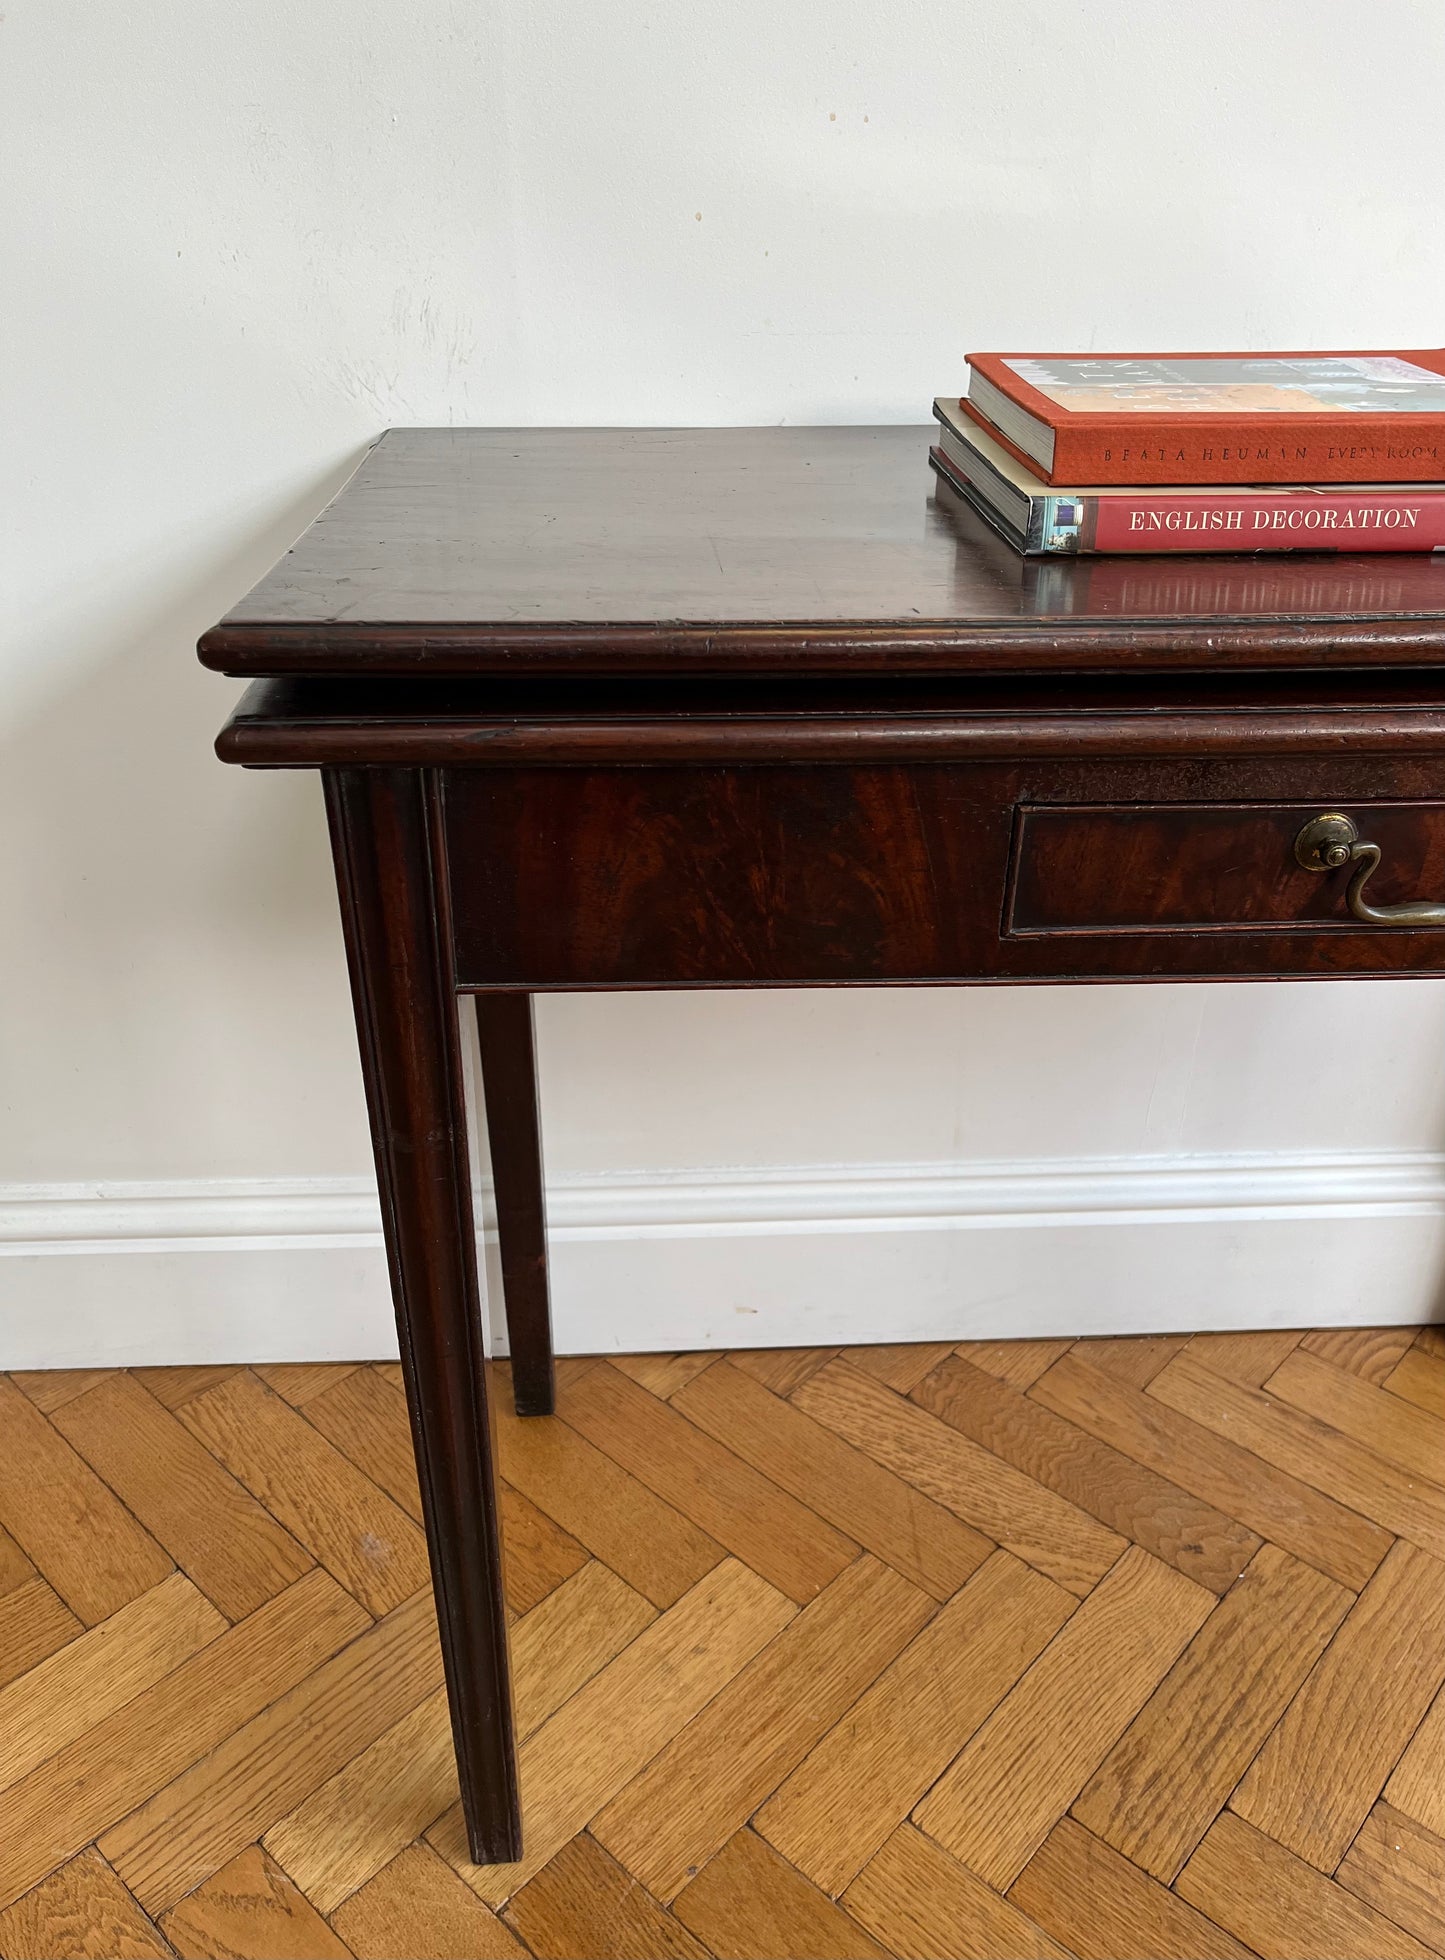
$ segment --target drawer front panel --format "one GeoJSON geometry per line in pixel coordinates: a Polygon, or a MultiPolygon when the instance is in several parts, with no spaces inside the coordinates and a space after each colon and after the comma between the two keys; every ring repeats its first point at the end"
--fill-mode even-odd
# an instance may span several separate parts
{"type": "MultiPolygon", "coordinates": [[[[1020,809],[1006,925],[1008,935],[1358,931],[1347,905],[1348,867],[1316,872],[1298,863],[1294,843],[1302,828],[1331,806],[1315,804],[1166,804],[1151,806],[1025,806],[1020,809]]],[[[1369,881],[1369,902],[1387,906],[1430,895],[1445,900],[1445,803],[1385,804],[1351,800],[1347,810],[1362,835],[1380,846],[1380,865],[1369,881]]]]}
{"type": "Polygon", "coordinates": [[[1381,854],[1367,891],[1374,906],[1445,897],[1445,803],[1439,766],[1392,758],[1314,759],[1274,762],[1161,761],[706,767],[455,769],[443,775],[443,804],[458,982],[464,987],[574,988],[1372,974],[1445,972],[1445,926],[1357,920],[1348,909],[1349,868],[1311,873],[1294,856],[1299,829],[1323,812],[1344,811],[1381,854]]]}

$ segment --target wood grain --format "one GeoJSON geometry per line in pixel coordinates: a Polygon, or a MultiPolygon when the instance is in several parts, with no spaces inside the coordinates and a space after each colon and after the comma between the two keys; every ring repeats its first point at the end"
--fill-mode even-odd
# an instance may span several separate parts
{"type": "Polygon", "coordinates": [[[1083,1512],[841,1359],[831,1362],[802,1385],[793,1399],[798,1407],[874,1457],[925,1494],[963,1516],[985,1534],[1072,1591],[1082,1594],[1090,1590],[1117,1559],[1126,1542],[1083,1512]]]}
{"type": "Polygon", "coordinates": [[[920,1633],[797,1767],[756,1815],[755,1828],[796,1867],[829,1895],[840,1893],[903,1820],[1074,1610],[1074,1597],[1010,1555],[999,1550],[920,1633]]]}
{"type": "Polygon", "coordinates": [[[1021,1339],[1008,1340],[983,1340],[960,1342],[953,1351],[970,1364],[1021,1390],[1026,1390],[1058,1359],[1073,1345],[1069,1339],[1021,1339]]]}
{"type": "Polygon", "coordinates": [[[1430,1949],[1274,1841],[1228,1812],[1219,1818],[1180,1875],[1176,1888],[1184,1898],[1244,1940],[1264,1960],[1307,1960],[1311,1956],[1369,1956],[1369,1960],[1429,1960],[1430,1949]]]}
{"type": "Polygon", "coordinates": [[[1190,1340],[1185,1351],[1195,1361],[1230,1380],[1258,1388],[1298,1345],[1302,1337],[1300,1329],[1265,1330],[1197,1334],[1190,1340]]]}
{"type": "Polygon", "coordinates": [[[732,1351],[727,1357],[732,1365],[748,1374],[778,1396],[787,1397],[810,1375],[834,1356],[839,1350],[825,1346],[732,1351]]]}
{"type": "Polygon", "coordinates": [[[36,1578],[0,1596],[0,1688],[19,1677],[81,1633],[83,1625],[44,1580],[36,1578]]]}
{"type": "Polygon", "coordinates": [[[683,1415],[778,1485],[851,1536],[940,1601],[950,1599],[993,1550],[989,1541],[945,1508],[732,1365],[724,1360],[680,1390],[672,1399],[683,1415]]]}
{"type": "Polygon", "coordinates": [[[1344,1370],[1378,1386],[1382,1384],[1394,1367],[1411,1346],[1417,1330],[1413,1327],[1366,1327],[1312,1330],[1301,1338],[1300,1351],[1318,1356],[1338,1369],[1344,1370]]]}
{"type": "Polygon", "coordinates": [[[957,1356],[934,1371],[914,1392],[914,1401],[1028,1476],[1216,1593],[1227,1590],[1259,1546],[1259,1537],[1229,1517],[957,1356]]]}
{"type": "Polygon", "coordinates": [[[1445,1838],[1445,1690],[1441,1690],[1415,1732],[1384,1790],[1391,1803],[1436,1835],[1445,1838]]]}
{"type": "Polygon", "coordinates": [[[814,1888],[750,1831],[740,1831],[679,1896],[675,1908],[678,1918],[701,1938],[718,1960],[883,1960],[885,1952],[855,1920],[814,1888]]]}
{"type": "Polygon", "coordinates": [[[9,1378],[43,1413],[50,1414],[66,1402],[103,1382],[114,1378],[114,1371],[102,1368],[86,1369],[57,1369],[38,1371],[13,1371],[9,1378]]]}
{"type": "Polygon", "coordinates": [[[253,1718],[232,1731],[221,1745],[102,1837],[101,1849],[146,1909],[154,1915],[165,1910],[256,1839],[442,1682],[442,1664],[431,1597],[422,1593],[367,1630],[253,1718]]]}
{"type": "Polygon", "coordinates": [[[227,1622],[185,1576],[176,1572],[0,1690],[0,1788],[7,1788],[159,1680],[224,1631],[227,1622]]]}
{"type": "Polygon", "coordinates": [[[1074,1804],[1073,1815],[1093,1833],[1164,1883],[1170,1884],[1285,1711],[1352,1604],[1348,1591],[1272,1546],[1264,1546],[1175,1663],[1074,1804]]]}
{"type": "Polygon", "coordinates": [[[0,1915],[0,1951],[11,1960],[105,1960],[168,1960],[172,1950],[93,1847],[76,1856],[0,1915]]]}
{"type": "Polygon", "coordinates": [[[252,1371],[282,1398],[299,1408],[306,1406],[313,1398],[329,1390],[357,1371],[361,1364],[344,1362],[340,1363],[256,1364],[252,1371]]]}
{"type": "Polygon", "coordinates": [[[1372,1386],[1370,1380],[1340,1369],[1303,1347],[1269,1378],[1266,1387],[1271,1395],[1362,1444],[1428,1484],[1445,1488],[1445,1419],[1418,1408],[1382,1387],[1372,1386]]]}
{"type": "Polygon", "coordinates": [[[0,1453],[0,1520],[70,1608],[87,1626],[96,1624],[165,1577],[172,1569],[171,1559],[26,1397],[0,1376],[0,1429],[5,1441],[0,1453]]]}
{"type": "Polygon", "coordinates": [[[667,1399],[676,1391],[715,1363],[717,1356],[709,1352],[675,1352],[670,1353],[624,1355],[610,1357],[610,1363],[640,1386],[662,1399],[667,1399]]]}
{"type": "Polygon", "coordinates": [[[1118,1960],[1125,1954],[1172,1960],[1252,1960],[1250,1950],[1068,1817],[1057,1824],[1009,1890],[1008,1897],[1062,1942],[1080,1960],[1118,1960]]]}
{"type": "Polygon", "coordinates": [[[262,1960],[348,1960],[349,1951],[295,1885],[265,1855],[258,1845],[251,1845],[164,1917],[161,1924],[181,1960],[231,1960],[238,1952],[262,1960]]]}
{"type": "Polygon", "coordinates": [[[1416,1347],[1408,1350],[1388,1377],[1385,1385],[1391,1393],[1436,1416],[1445,1419],[1445,1362],[1416,1347]]]}
{"type": "Polygon", "coordinates": [[[1186,1335],[1099,1337],[1079,1341],[1075,1345],[1080,1360],[1136,1388],[1145,1388],[1170,1359],[1187,1345],[1190,1337],[1186,1335]]]}
{"type": "Polygon", "coordinates": [[[128,1375],[114,1375],[57,1409],[51,1421],[229,1620],[242,1618],[308,1570],[315,1561],[169,1410],[128,1375]]]}
{"type": "Polygon", "coordinates": [[[1147,1392],[1196,1421],[1221,1433],[1293,1476],[1331,1493],[1377,1524],[1445,1558],[1445,1488],[1419,1483],[1376,1452],[1264,1392],[1225,1382],[1182,1358],[1168,1364],[1147,1392]]]}
{"type": "MultiPolygon", "coordinates": [[[[323,1912],[330,1912],[440,1818],[459,1799],[452,1736],[444,1688],[432,1691],[265,1833],[265,1845],[323,1912]]],[[[651,1622],[655,1610],[606,1568],[591,1562],[544,1601],[514,1628],[512,1653],[518,1734],[525,1738],[651,1622]]]]}
{"type": "Polygon", "coordinates": [[[526,1949],[426,1844],[413,1844],[334,1912],[331,1922],[358,1960],[396,1960],[403,1955],[435,1955],[437,1960],[524,1960],[526,1949]]]}
{"type": "Polygon", "coordinates": [[[373,1615],[387,1614],[429,1582],[427,1555],[421,1531],[385,1493],[249,1370],[181,1404],[180,1420],[373,1615]]]}
{"type": "Polygon", "coordinates": [[[9,1903],[63,1859],[83,1848],[301,1681],[369,1623],[363,1610],[323,1572],[313,1571],[31,1772],[0,1796],[0,1903],[9,1903]]]}
{"type": "Polygon", "coordinates": [[[888,1568],[865,1554],[794,1619],[592,1822],[593,1836],[663,1901],[670,1901],[694,1873],[728,1840],[932,1615],[935,1603],[888,1568]]]}
{"type": "Polygon", "coordinates": [[[1001,1890],[1007,1889],[1083,1786],[1214,1605],[1213,1595],[1137,1548],[1131,1546],[990,1717],[914,1813],[917,1823],[978,1875],[1001,1890]]]}
{"type": "Polygon", "coordinates": [[[839,1357],[848,1364],[874,1377],[899,1393],[907,1394],[939,1364],[953,1352],[953,1344],[945,1342],[932,1344],[874,1345],[843,1348],[839,1357]]]}
{"type": "Polygon", "coordinates": [[[1173,1479],[1268,1539],[1354,1590],[1364,1585],[1391,1545],[1390,1535],[1324,1492],[1264,1461],[1241,1444],[1176,1411],[1149,1392],[1139,1393],[1068,1355],[1047,1372],[1030,1393],[1037,1400],[1138,1461],[1173,1479]]]}
{"type": "Polygon", "coordinates": [[[743,1459],[605,1362],[565,1393],[558,1407],[564,1420],[641,1482],[799,1604],[809,1601],[837,1577],[856,1555],[857,1545],[743,1459]]]}
{"type": "Polygon", "coordinates": [[[1445,1678],[1445,1565],[1403,1541],[1392,1550],[1343,1622],[1336,1637],[1265,1744],[1233,1798],[1231,1807],[1259,1830],[1323,1872],[1333,1872],[1445,1678]],[[1323,1765],[1338,1761],[1342,1752],[1351,1766],[1348,1775],[1326,1776],[1323,1765]]]}
{"type": "Polygon", "coordinates": [[[1374,1806],[1335,1875],[1338,1883],[1438,1952],[1445,1951],[1445,1840],[1422,1827],[1418,1822],[1382,1801],[1374,1806]]]}
{"type": "Polygon", "coordinates": [[[737,1561],[728,1559],[696,1584],[521,1746],[522,1783],[528,1792],[528,1832],[525,1856],[515,1864],[474,1867],[467,1862],[459,1810],[450,1812],[427,1836],[484,1900],[498,1906],[522,1886],[734,1678],[795,1616],[793,1603],[737,1561]]]}
{"type": "Polygon", "coordinates": [[[571,1840],[510,1902],[505,1917],[527,1942],[532,1951],[559,1960],[706,1960],[706,1949],[585,1832],[571,1840]]]}
{"type": "Polygon", "coordinates": [[[910,1955],[916,1960],[1070,1960],[1068,1952],[1018,1907],[989,1888],[934,1841],[907,1823],[894,1832],[844,1894],[844,1905],[893,1953],[910,1955]]]}
{"type": "Polygon", "coordinates": [[[517,1417],[500,1396],[492,1408],[503,1475],[546,1515],[658,1607],[671,1606],[724,1558],[723,1548],[565,1422],[535,1422],[517,1417]]]}

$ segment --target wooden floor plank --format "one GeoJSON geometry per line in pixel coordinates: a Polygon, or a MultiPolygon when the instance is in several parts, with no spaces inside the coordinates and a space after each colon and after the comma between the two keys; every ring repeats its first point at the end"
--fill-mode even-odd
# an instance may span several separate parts
{"type": "Polygon", "coordinates": [[[674,1898],[690,1876],[721,1848],[933,1614],[936,1603],[866,1553],[795,1618],[592,1822],[596,1839],[665,1904],[674,1898]]]}
{"type": "Polygon", "coordinates": [[[663,1614],[521,1746],[520,1770],[524,1799],[525,1856],[514,1864],[474,1867],[469,1861],[458,1806],[427,1834],[429,1839],[485,1901],[498,1907],[532,1877],[669,1743],[796,1615],[794,1604],[739,1561],[727,1558],[663,1614]]]}
{"type": "Polygon", "coordinates": [[[886,1953],[853,1918],[820,1893],[750,1831],[740,1831],[679,1895],[674,1908],[678,1918],[702,1940],[718,1960],[886,1960],[886,1953]]]}
{"type": "Polygon", "coordinates": [[[349,1951],[294,1884],[265,1855],[260,1847],[252,1844],[163,1918],[163,1929],[181,1960],[232,1960],[237,1954],[255,1960],[348,1960],[349,1951]]]}
{"type": "Polygon", "coordinates": [[[963,1516],[986,1535],[1073,1592],[1087,1593],[1124,1550],[1124,1539],[889,1388],[839,1358],[810,1378],[794,1395],[795,1404],[934,1499],[963,1516]]]}
{"type": "Polygon", "coordinates": [[[956,1355],[920,1383],[913,1400],[1028,1476],[1217,1594],[1228,1589],[1261,1544],[1257,1535],[1228,1516],[956,1355]]]}
{"type": "Polygon", "coordinates": [[[1403,1356],[1384,1384],[1389,1392],[1437,1417],[1445,1419],[1445,1362],[1413,1347],[1403,1356]]]}
{"type": "Polygon", "coordinates": [[[1414,1734],[1386,1786],[1386,1795],[1392,1805],[1438,1836],[1445,1838],[1445,1689],[1441,1690],[1414,1734]]]}
{"type": "Polygon", "coordinates": [[[173,1574],[0,1690],[0,1789],[10,1786],[161,1679],[225,1630],[227,1622],[187,1577],[173,1574]]]}
{"type": "Polygon", "coordinates": [[[1387,1530],[1445,1559],[1445,1488],[1421,1483],[1373,1450],[1263,1391],[1228,1383],[1180,1357],[1168,1365],[1146,1393],[1288,1473],[1341,1500],[1387,1530]]]}
{"type": "Polygon", "coordinates": [[[9,1379],[44,1413],[49,1414],[70,1400],[102,1382],[114,1378],[115,1371],[103,1368],[13,1371],[9,1379]]]}
{"type": "Polygon", "coordinates": [[[1054,1935],[1079,1960],[1121,1960],[1121,1955],[1150,1960],[1253,1960],[1248,1949],[1068,1817],[1058,1823],[1009,1890],[1008,1898],[1054,1935]]]}
{"type": "Polygon", "coordinates": [[[385,1615],[429,1583],[429,1567],[422,1531],[384,1492],[252,1372],[244,1371],[180,1405],[181,1420],[265,1506],[373,1615],[385,1615]]]}
{"type": "Polygon", "coordinates": [[[1391,1534],[1310,1485],[1266,1462],[1233,1440],[1181,1414],[1149,1392],[1139,1392],[1084,1364],[1072,1352],[1047,1372],[1030,1392],[1032,1397],[1138,1461],[1180,1483],[1237,1520],[1355,1591],[1363,1586],[1391,1546],[1391,1534]]]}
{"type": "Polygon", "coordinates": [[[1070,1339],[1020,1339],[967,1341],[956,1344],[954,1352],[970,1364],[1021,1390],[1026,1390],[1058,1359],[1074,1345],[1070,1339]]]}
{"type": "Polygon", "coordinates": [[[315,1569],[101,1723],[85,1733],[0,1796],[0,1907],[12,1901],[58,1863],[83,1848],[323,1663],[368,1623],[364,1610],[325,1573],[315,1569]]]}
{"type": "Polygon", "coordinates": [[[358,1960],[462,1960],[525,1960],[526,1949],[427,1844],[413,1844],[334,1912],[331,1924],[358,1960]]]}
{"type": "Polygon", "coordinates": [[[0,1376],[0,1519],[51,1586],[85,1625],[96,1625],[172,1571],[172,1560],[54,1428],[53,1424],[5,1378],[0,1376]]]}
{"type": "Polygon", "coordinates": [[[855,1557],[858,1547],[813,1510],[757,1472],[749,1463],[605,1362],[593,1369],[560,1400],[559,1415],[596,1447],[800,1605],[827,1587],[855,1557]]]}
{"type": "Polygon", "coordinates": [[[358,1370],[363,1364],[355,1362],[338,1363],[254,1364],[253,1370],[272,1390],[295,1407],[302,1408],[316,1396],[330,1390],[358,1370]]]}
{"type": "Polygon", "coordinates": [[[1116,1378],[1137,1389],[1145,1388],[1173,1356],[1187,1346],[1190,1339],[1189,1335],[1160,1335],[1152,1336],[1099,1337],[1079,1340],[1074,1345],[1075,1352],[1084,1363],[1116,1378]]]}
{"type": "MultiPolygon", "coordinates": [[[[305,1418],[419,1524],[423,1516],[405,1396],[379,1368],[360,1368],[308,1399],[304,1406],[305,1418]]],[[[510,1607],[524,1614],[587,1561],[585,1548],[502,1479],[499,1490],[506,1594],[510,1607]]]]}
{"type": "Polygon", "coordinates": [[[1218,1819],[1180,1875],[1176,1889],[1186,1899],[1244,1941],[1264,1960],[1406,1960],[1430,1960],[1430,1950],[1349,1892],[1228,1811],[1218,1819]]]}
{"type": "Polygon", "coordinates": [[[787,1397],[805,1380],[839,1351],[825,1346],[732,1351],[727,1357],[731,1365],[750,1375],[776,1395],[787,1397]]]}
{"type": "Polygon", "coordinates": [[[175,1416],[127,1374],[115,1374],[57,1410],[52,1419],[57,1428],[229,1620],[241,1619],[312,1567],[314,1559],[175,1416]]]}
{"type": "Polygon", "coordinates": [[[430,1592],[423,1592],[365,1631],[289,1691],[227,1736],[223,1743],[102,1836],[99,1847],[148,1912],[157,1917],[260,1836],[441,1683],[441,1658],[430,1592]]]}
{"type": "Polygon", "coordinates": [[[34,1565],[9,1533],[0,1528],[0,1599],[22,1586],[33,1582],[39,1576],[34,1565]]]}
{"type": "Polygon", "coordinates": [[[1216,1603],[1213,1595],[1136,1547],[1130,1547],[1069,1620],[914,1812],[915,1821],[985,1881],[1002,1891],[1010,1885],[1070,1805],[1216,1603]]]}
{"type": "Polygon", "coordinates": [[[1071,1960],[1066,1950],[1018,1907],[991,1889],[913,1825],[903,1824],[889,1838],[844,1894],[844,1906],[894,1954],[907,1954],[911,1960],[1071,1960]]]}
{"type": "Polygon", "coordinates": [[[534,1953],[552,1960],[708,1960],[707,1950],[585,1832],[571,1840],[511,1901],[504,1915],[534,1953]]]}
{"type": "Polygon", "coordinates": [[[841,1349],[839,1358],[850,1366],[860,1370],[901,1394],[907,1394],[935,1367],[953,1353],[953,1343],[870,1345],[841,1349]]]}
{"type": "Polygon", "coordinates": [[[1347,1436],[1427,1483],[1445,1489],[1445,1419],[1418,1408],[1389,1390],[1335,1366],[1302,1348],[1275,1372],[1264,1386],[1269,1394],[1347,1436]]]}
{"type": "Polygon", "coordinates": [[[493,1403],[493,1418],[503,1473],[532,1503],[656,1606],[670,1607],[725,1558],[722,1547],[564,1422],[519,1418],[503,1399],[493,1403]]]}
{"type": "Polygon", "coordinates": [[[162,1367],[138,1367],[129,1371],[142,1386],[166,1407],[175,1409],[195,1396],[228,1380],[240,1371],[239,1364],[204,1364],[202,1365],[162,1367]]]}
{"type": "Polygon", "coordinates": [[[1343,1622],[1337,1635],[1259,1754],[1230,1806],[1242,1817],[1323,1873],[1334,1871],[1445,1678],[1445,1565],[1403,1541],[1391,1552],[1343,1622]]]}
{"type": "Polygon", "coordinates": [[[1310,1331],[1302,1337],[1299,1351],[1315,1355],[1337,1368],[1351,1373],[1375,1385],[1381,1385],[1394,1367],[1413,1344],[1417,1329],[1413,1327],[1330,1328],[1310,1331]]]}
{"type": "Polygon", "coordinates": [[[102,1858],[92,1847],[77,1856],[0,1914],[0,1951],[10,1960],[131,1960],[168,1960],[173,1951],[102,1858]]]}
{"type": "Polygon", "coordinates": [[[725,1360],[673,1396],[674,1406],[698,1427],[723,1443],[778,1486],[801,1500],[941,1601],[950,1598],[993,1551],[993,1544],[950,1511],[725,1360]]]}
{"type": "Polygon", "coordinates": [[[719,1358],[715,1352],[672,1352],[610,1356],[611,1364],[640,1386],[661,1399],[667,1399],[676,1391],[715,1363],[719,1358]]]}
{"type": "Polygon", "coordinates": [[[1375,1805],[1335,1875],[1339,1884],[1438,1952],[1445,1952],[1445,1841],[1384,1801],[1375,1805]]]}
{"type": "Polygon", "coordinates": [[[1175,1878],[1304,1681],[1354,1601],[1346,1589],[1274,1547],[1266,1545],[1210,1616],[1085,1788],[1072,1813],[1090,1831],[1167,1885],[1175,1878]]]}
{"type": "Polygon", "coordinates": [[[1249,1386],[1258,1387],[1298,1345],[1302,1337],[1302,1329],[1290,1328],[1195,1334],[1184,1351],[1194,1361],[1227,1379],[1249,1386]]]}
{"type": "Polygon", "coordinates": [[[22,1675],[84,1631],[82,1624],[45,1581],[37,1577],[0,1597],[0,1688],[22,1675]]]}
{"type": "Polygon", "coordinates": [[[1006,1552],[1000,1550],[884,1671],[780,1786],[753,1820],[760,1834],[822,1890],[833,1896],[842,1891],[905,1818],[1053,1636],[1077,1604],[1073,1596],[1006,1552]]]}
{"type": "MultiPolygon", "coordinates": [[[[412,1840],[419,1837],[458,1800],[453,1741],[444,1688],[437,1688],[266,1832],[266,1847],[322,1912],[328,1912],[382,1869],[412,1840]]],[[[606,1568],[593,1561],[540,1604],[511,1631],[517,1733],[523,1740],[652,1621],[656,1610],[606,1568]]]]}

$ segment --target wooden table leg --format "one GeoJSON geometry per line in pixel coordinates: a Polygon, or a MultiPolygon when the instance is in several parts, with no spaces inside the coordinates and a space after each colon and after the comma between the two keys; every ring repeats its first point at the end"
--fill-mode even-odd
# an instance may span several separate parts
{"type": "Polygon", "coordinates": [[[425,1519],[463,1803],[472,1855],[478,1863],[508,1862],[521,1855],[521,1833],[492,1445],[489,1425],[446,877],[431,773],[419,770],[323,771],[382,1204],[383,1219],[425,1519]]]}
{"type": "Polygon", "coordinates": [[[555,1396],[546,1247],[544,1187],[536,1074],[533,999],[527,992],[483,992],[476,996],[477,1023],[515,1403],[519,1416],[552,1414],[555,1396]]]}

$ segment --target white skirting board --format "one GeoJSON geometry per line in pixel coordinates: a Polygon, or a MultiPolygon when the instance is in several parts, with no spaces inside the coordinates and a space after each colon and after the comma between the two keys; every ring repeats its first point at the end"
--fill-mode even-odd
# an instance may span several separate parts
{"type": "MultiPolygon", "coordinates": [[[[1416,1323],[1445,1317],[1445,1153],[1044,1160],[956,1165],[826,1166],[599,1175],[555,1180],[548,1193],[557,1348],[562,1353],[1321,1325],[1416,1323]]],[[[382,1358],[396,1354],[374,1188],[359,1178],[0,1187],[0,1368],[382,1358]]],[[[488,1240],[493,1351],[504,1352],[493,1244],[488,1240]]]]}

